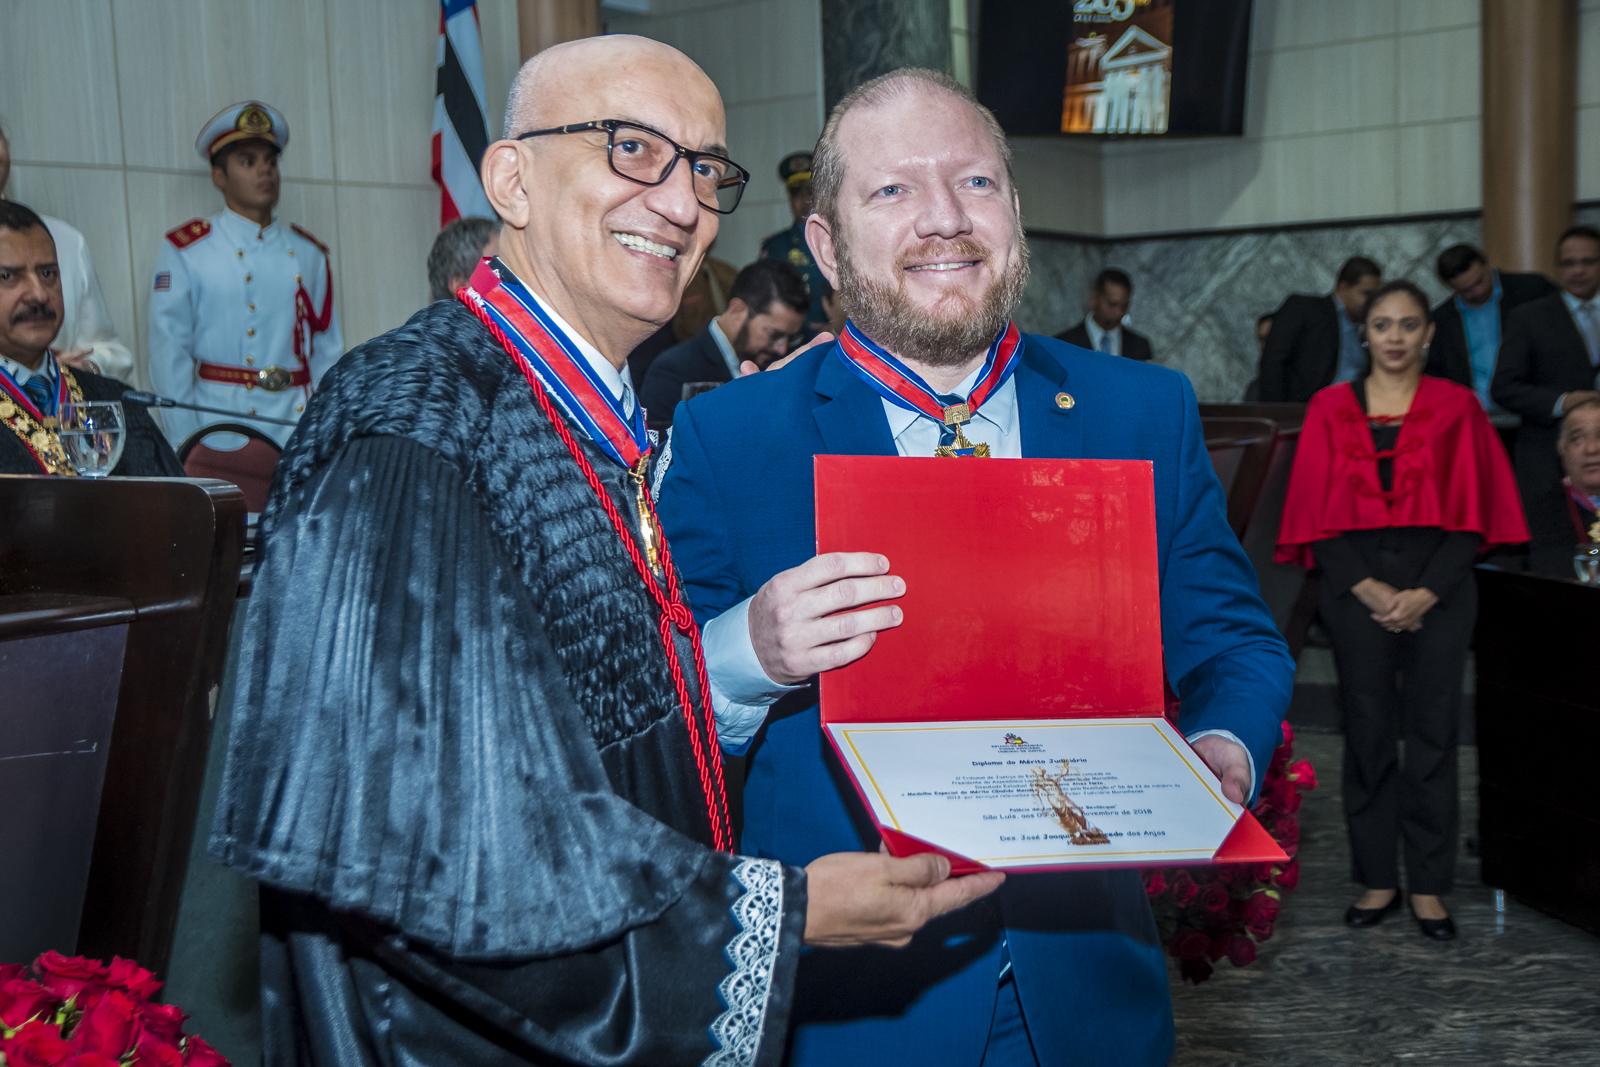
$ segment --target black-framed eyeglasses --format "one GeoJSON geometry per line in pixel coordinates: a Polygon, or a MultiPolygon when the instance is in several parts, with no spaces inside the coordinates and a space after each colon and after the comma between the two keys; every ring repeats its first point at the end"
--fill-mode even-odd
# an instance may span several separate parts
{"type": "Polygon", "coordinates": [[[608,134],[607,151],[609,164],[614,174],[638,184],[654,187],[667,181],[680,158],[688,160],[695,194],[702,205],[720,214],[730,214],[737,207],[749,177],[748,171],[721,155],[687,149],[662,133],[647,126],[621,120],[607,119],[526,132],[515,137],[518,141],[540,136],[604,130],[608,134]]]}

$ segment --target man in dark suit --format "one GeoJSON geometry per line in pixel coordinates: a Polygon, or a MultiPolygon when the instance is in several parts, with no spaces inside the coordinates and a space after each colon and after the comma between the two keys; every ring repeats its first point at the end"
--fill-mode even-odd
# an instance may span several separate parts
{"type": "Polygon", "coordinates": [[[1557,292],[1556,287],[1541,274],[1501,272],[1490,267],[1482,251],[1472,245],[1459,244],[1446,249],[1438,257],[1436,267],[1438,277],[1454,294],[1436,307],[1432,315],[1436,330],[1424,371],[1475,389],[1487,410],[1496,410],[1489,392],[1507,313],[1525,303],[1557,292]]]}
{"type": "Polygon", "coordinates": [[[1304,402],[1324,386],[1354,379],[1365,370],[1367,362],[1358,327],[1368,293],[1382,284],[1382,269],[1371,259],[1357,256],[1346,261],[1340,269],[1332,296],[1297,294],[1289,296],[1273,314],[1272,326],[1260,359],[1258,392],[1261,402],[1304,402]]]}
{"type": "MultiPolygon", "coordinates": [[[[70,400],[119,402],[129,386],[116,379],[70,367],[50,349],[64,319],[64,299],[55,241],[40,217],[24,205],[0,199],[0,474],[75,474],[62,446],[57,428],[61,405],[70,400]]],[[[110,474],[135,477],[182,477],[184,473],[172,449],[142,405],[124,404],[124,441],[122,455],[110,474]]]]}
{"type": "Polygon", "coordinates": [[[651,428],[669,427],[686,382],[727,382],[739,376],[742,362],[751,361],[760,369],[784,355],[803,326],[811,303],[803,278],[795,268],[781,260],[766,259],[750,264],[737,274],[730,289],[726,310],[687,340],[664,351],[650,365],[640,394],[651,428]]]}
{"type": "Polygon", "coordinates": [[[1509,313],[1490,392],[1495,403],[1521,417],[1515,448],[1515,468],[1530,532],[1536,544],[1565,536],[1570,522],[1563,499],[1557,445],[1559,422],[1570,406],[1588,398],[1597,398],[1597,369],[1600,365],[1600,230],[1586,226],[1574,226],[1565,231],[1557,243],[1557,272],[1561,291],[1522,305],[1509,313]]]}
{"type": "Polygon", "coordinates": [[[1077,325],[1057,335],[1057,339],[1079,347],[1148,362],[1153,358],[1149,339],[1122,325],[1131,305],[1132,283],[1124,271],[1112,268],[1101,271],[1094,280],[1089,297],[1090,313],[1077,325]]]}

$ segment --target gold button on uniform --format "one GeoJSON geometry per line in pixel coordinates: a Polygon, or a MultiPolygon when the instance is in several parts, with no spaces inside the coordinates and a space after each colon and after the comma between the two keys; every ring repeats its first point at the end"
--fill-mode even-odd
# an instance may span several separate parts
{"type": "Polygon", "coordinates": [[[1064,410],[1071,409],[1075,404],[1074,398],[1069,394],[1065,392],[1059,392],[1055,398],[1055,402],[1060,409],[1064,410]]]}
{"type": "Polygon", "coordinates": [[[292,257],[296,254],[293,249],[288,249],[287,254],[292,257]]]}
{"type": "Polygon", "coordinates": [[[247,273],[245,280],[248,283],[252,281],[252,275],[247,273]]]}
{"type": "Polygon", "coordinates": [[[248,357],[247,355],[246,360],[246,364],[253,364],[253,357],[248,357]]]}
{"type": "Polygon", "coordinates": [[[243,249],[237,250],[237,255],[239,258],[243,258],[243,249]]]}
{"type": "Polygon", "coordinates": [[[255,408],[248,408],[248,414],[253,416],[257,413],[255,408]]]}
{"type": "Polygon", "coordinates": [[[247,336],[253,337],[255,332],[253,328],[247,328],[247,336]]]}
{"type": "Polygon", "coordinates": [[[296,282],[299,283],[301,282],[301,275],[297,274],[295,277],[296,282]]]}
{"type": "Polygon", "coordinates": [[[304,404],[297,404],[295,409],[297,413],[302,413],[304,410],[304,404]]]}
{"type": "Polygon", "coordinates": [[[252,311],[252,312],[256,310],[254,303],[250,303],[246,306],[248,306],[248,310],[252,311]]]}

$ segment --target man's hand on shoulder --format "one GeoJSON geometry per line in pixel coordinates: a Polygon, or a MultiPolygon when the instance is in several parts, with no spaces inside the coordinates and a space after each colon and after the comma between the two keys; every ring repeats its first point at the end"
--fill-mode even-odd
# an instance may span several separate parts
{"type": "Polygon", "coordinates": [[[749,627],[752,647],[767,677],[783,685],[794,685],[822,671],[839,668],[860,658],[874,645],[876,632],[898,626],[902,620],[901,608],[882,602],[903,596],[906,583],[888,572],[889,560],[873,552],[820,554],[797,567],[779,573],[762,586],[749,605],[749,627]]]}
{"type": "Polygon", "coordinates": [[[1251,767],[1249,755],[1241,744],[1222,736],[1214,734],[1199,738],[1192,743],[1192,747],[1222,783],[1224,795],[1235,803],[1244,804],[1251,784],[1251,767]]]}
{"type": "MultiPolygon", "coordinates": [[[[818,346],[832,342],[835,338],[834,334],[827,332],[822,332],[805,345],[784,357],[768,365],[765,370],[774,371],[782,368],[802,354],[818,346]]],[[[761,372],[763,368],[753,361],[745,359],[740,366],[740,376],[747,376],[761,372]]]]}
{"type": "Polygon", "coordinates": [[[948,859],[930,853],[899,859],[879,853],[834,853],[820,857],[807,866],[807,909],[804,941],[806,945],[840,947],[870,944],[904,947],[919,928],[940,915],[962,908],[999,888],[1006,876],[1000,872],[985,872],[951,879],[948,859]]]}

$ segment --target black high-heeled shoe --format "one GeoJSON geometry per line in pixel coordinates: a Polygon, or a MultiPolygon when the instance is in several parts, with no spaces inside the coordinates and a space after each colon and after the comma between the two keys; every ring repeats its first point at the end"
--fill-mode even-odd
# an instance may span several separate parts
{"type": "Polygon", "coordinates": [[[1376,909],[1360,908],[1353,904],[1347,908],[1344,917],[1345,924],[1357,928],[1369,928],[1378,925],[1388,914],[1398,911],[1401,906],[1401,896],[1397,891],[1388,904],[1376,909]]]}
{"type": "Polygon", "coordinates": [[[1442,919],[1426,919],[1418,916],[1413,909],[1412,914],[1422,934],[1429,939],[1437,941],[1445,941],[1454,939],[1457,935],[1456,927],[1451,917],[1447,916],[1442,919]]]}

